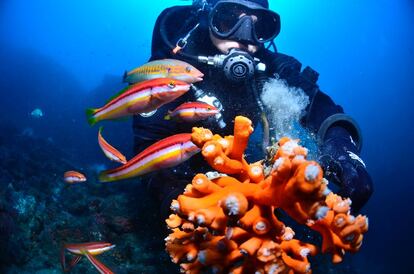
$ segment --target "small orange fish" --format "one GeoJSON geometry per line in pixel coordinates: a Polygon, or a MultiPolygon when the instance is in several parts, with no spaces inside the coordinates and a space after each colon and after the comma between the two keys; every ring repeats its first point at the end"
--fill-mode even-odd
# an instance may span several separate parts
{"type": "Polygon", "coordinates": [[[101,132],[102,134],[103,127],[101,127],[99,128],[98,137],[98,141],[99,145],[107,158],[108,158],[112,161],[118,162],[122,164],[125,164],[127,161],[125,156],[120,152],[112,146],[103,138],[101,132]]]}
{"type": "Polygon", "coordinates": [[[163,118],[166,120],[172,119],[176,121],[183,122],[195,122],[206,119],[219,113],[219,110],[214,106],[201,102],[187,102],[182,104],[172,111],[171,111],[163,118]]]}
{"type": "Polygon", "coordinates": [[[83,174],[76,171],[68,171],[64,173],[64,181],[68,183],[75,183],[84,182],[86,181],[86,177],[83,174]]]}

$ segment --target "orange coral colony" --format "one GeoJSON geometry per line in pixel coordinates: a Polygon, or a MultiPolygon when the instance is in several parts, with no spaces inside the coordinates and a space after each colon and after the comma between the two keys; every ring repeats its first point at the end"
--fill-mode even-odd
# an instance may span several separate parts
{"type": "Polygon", "coordinates": [[[359,250],[364,234],[368,229],[368,218],[360,215],[355,217],[350,214],[350,201],[332,193],[327,186],[327,180],[323,178],[323,171],[318,163],[306,160],[307,149],[298,145],[299,140],[292,140],[285,137],[279,140],[277,149],[269,161],[248,164],[244,158],[244,152],[253,129],[248,118],[240,116],[235,118],[234,136],[221,137],[204,128],[193,128],[192,142],[202,149],[202,154],[210,166],[217,171],[204,174],[197,174],[186,187],[184,193],[171,203],[171,209],[175,212],[165,221],[172,232],[166,239],[166,248],[174,263],[179,263],[184,273],[201,273],[206,271],[214,273],[311,273],[311,267],[307,256],[317,254],[317,247],[311,244],[302,242],[294,238],[295,233],[275,216],[275,209],[281,209],[298,223],[305,224],[322,235],[322,252],[332,253],[332,262],[337,263],[341,261],[346,251],[355,252],[359,250]]]}

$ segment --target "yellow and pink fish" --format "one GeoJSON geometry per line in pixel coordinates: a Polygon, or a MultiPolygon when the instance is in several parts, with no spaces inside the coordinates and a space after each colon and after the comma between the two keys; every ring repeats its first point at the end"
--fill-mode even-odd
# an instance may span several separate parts
{"type": "Polygon", "coordinates": [[[160,78],[169,78],[183,81],[189,83],[193,83],[204,80],[203,79],[204,74],[197,69],[191,65],[183,61],[174,59],[162,59],[149,62],[124,74],[124,81],[131,84],[140,82],[151,79],[160,78]]]}
{"type": "Polygon", "coordinates": [[[183,122],[195,122],[199,121],[204,120],[219,113],[219,110],[214,106],[201,102],[187,102],[182,104],[172,111],[169,111],[168,115],[165,116],[164,119],[168,120],[172,119],[176,121],[183,122]]]}
{"type": "Polygon", "coordinates": [[[118,119],[124,117],[131,116],[135,114],[150,112],[157,109],[163,105],[174,100],[185,93],[190,89],[190,85],[183,81],[166,78],[158,78],[131,85],[120,91],[117,95],[101,108],[93,109],[87,109],[86,113],[87,115],[89,124],[93,125],[98,122],[103,120],[118,119]]]}
{"type": "Polygon", "coordinates": [[[100,174],[99,179],[102,182],[109,182],[126,179],[146,174],[147,173],[164,168],[174,167],[182,163],[200,151],[200,150],[191,140],[191,133],[181,133],[183,134],[178,134],[168,137],[157,142],[150,146],[130,160],[124,165],[117,168],[105,171],[100,174]]]}
{"type": "Polygon", "coordinates": [[[61,252],[61,265],[64,272],[69,272],[82,258],[84,255],[98,271],[102,274],[110,274],[114,273],[106,266],[95,257],[95,256],[103,253],[115,247],[116,246],[109,243],[103,242],[89,242],[85,243],[66,244],[62,247],[61,252]],[[68,251],[75,256],[71,261],[67,267],[66,264],[66,260],[65,251],[68,251]]]}

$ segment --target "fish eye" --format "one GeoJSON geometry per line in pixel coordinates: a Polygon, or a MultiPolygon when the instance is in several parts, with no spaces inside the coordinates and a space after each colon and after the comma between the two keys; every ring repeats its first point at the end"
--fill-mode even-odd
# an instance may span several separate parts
{"type": "Polygon", "coordinates": [[[185,68],[186,72],[191,72],[191,68],[192,67],[188,66],[185,68]]]}
{"type": "Polygon", "coordinates": [[[171,81],[168,85],[168,87],[172,89],[176,87],[176,85],[174,81],[171,81]]]}
{"type": "Polygon", "coordinates": [[[207,107],[207,110],[210,111],[212,109],[209,107],[207,107]]]}

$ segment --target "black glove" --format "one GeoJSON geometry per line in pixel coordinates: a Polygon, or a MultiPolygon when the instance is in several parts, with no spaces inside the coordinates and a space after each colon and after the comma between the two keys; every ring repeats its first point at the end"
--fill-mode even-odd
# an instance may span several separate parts
{"type": "Polygon", "coordinates": [[[356,147],[347,131],[341,127],[334,127],[329,129],[326,135],[325,140],[321,148],[321,152],[322,156],[318,159],[324,170],[326,179],[336,184],[339,188],[338,194],[344,197],[349,197],[352,201],[352,211],[357,212],[363,207],[370,197],[373,191],[373,187],[372,180],[366,169],[364,162],[359,157],[356,147]]]}

